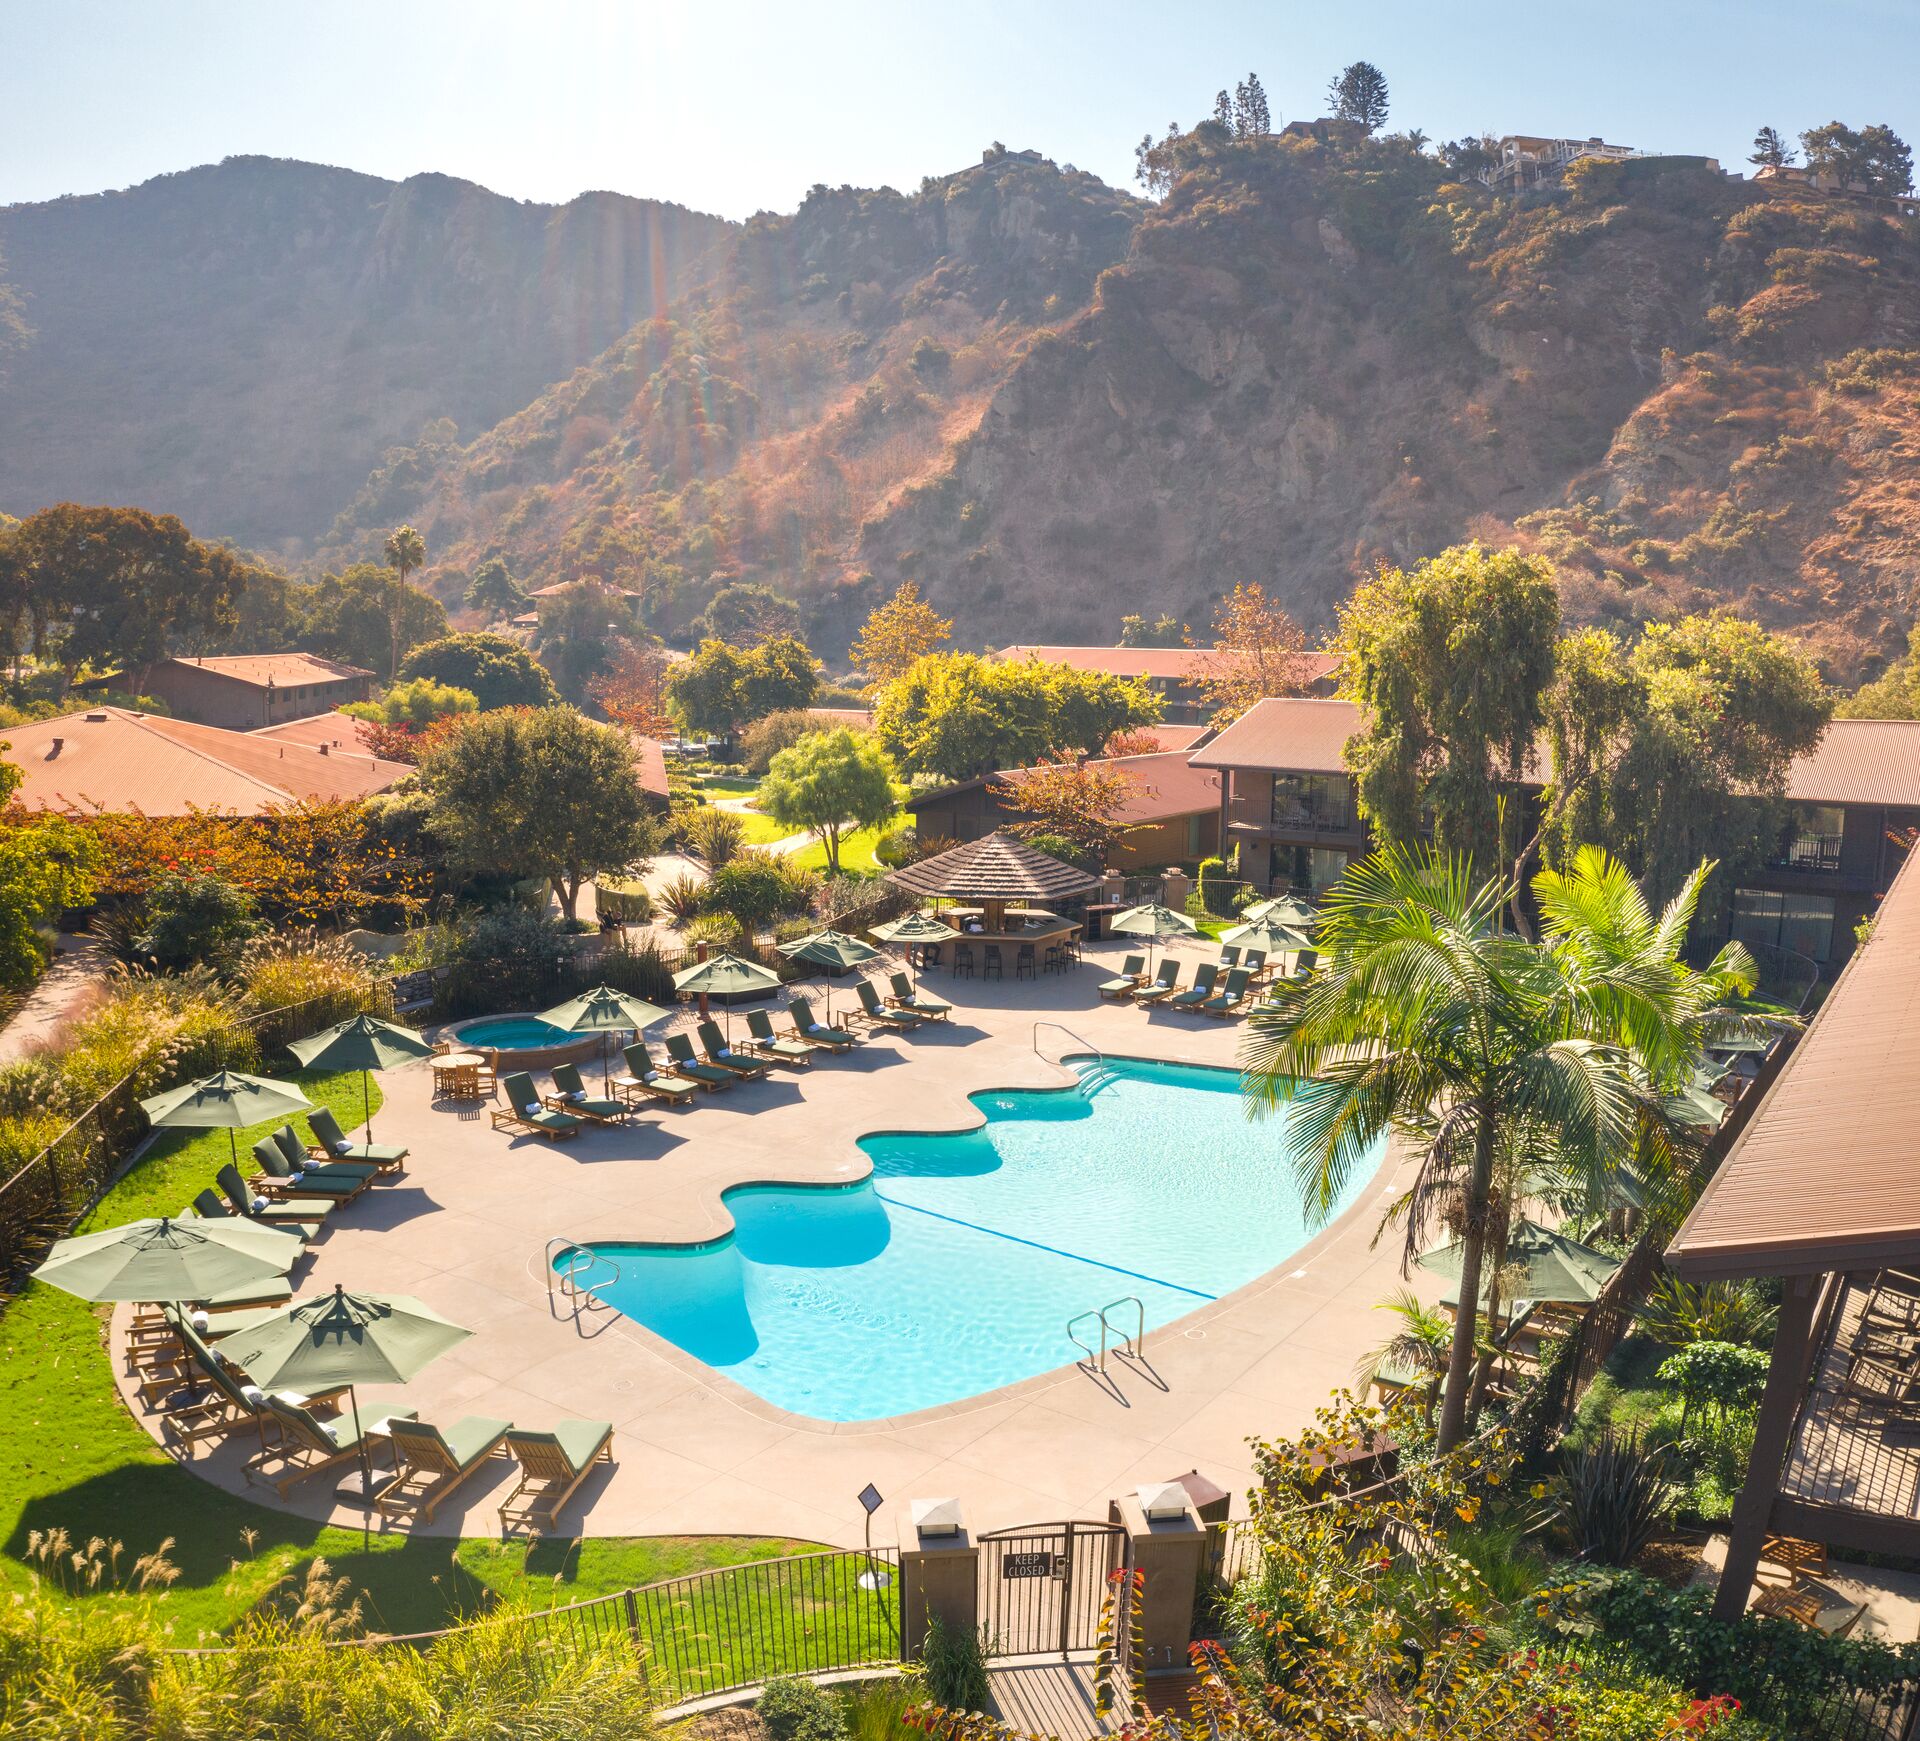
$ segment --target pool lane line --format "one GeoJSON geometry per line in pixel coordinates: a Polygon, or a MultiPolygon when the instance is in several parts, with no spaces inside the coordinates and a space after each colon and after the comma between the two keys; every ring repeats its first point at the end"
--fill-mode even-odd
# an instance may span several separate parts
{"type": "Polygon", "coordinates": [[[876,1189],[875,1196],[890,1208],[901,1208],[980,1232],[989,1237],[1023,1245],[1084,1264],[1209,1302],[1217,1300],[1218,1296],[1077,1253],[909,1203],[885,1197],[876,1189]]]}

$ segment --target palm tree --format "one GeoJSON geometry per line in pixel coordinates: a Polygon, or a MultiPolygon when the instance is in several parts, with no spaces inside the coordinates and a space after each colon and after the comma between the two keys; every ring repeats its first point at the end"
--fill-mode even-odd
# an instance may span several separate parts
{"type": "Polygon", "coordinates": [[[404,591],[409,574],[423,566],[426,559],[426,550],[423,536],[410,525],[402,525],[391,533],[385,543],[384,554],[387,565],[396,571],[397,584],[390,606],[391,653],[389,679],[396,677],[401,653],[400,640],[404,591]]]}
{"type": "Polygon", "coordinates": [[[1443,1219],[1463,1246],[1438,1443],[1444,1452],[1464,1436],[1488,1253],[1504,1254],[1513,1193],[1495,1191],[1503,1168],[1547,1152],[1574,1176],[1600,1181],[1623,1159],[1662,1145],[1669,1130],[1659,1092],[1692,1070],[1705,1041],[1755,1022],[1745,1002],[1755,975],[1744,948],[1730,944],[1705,971],[1692,971],[1679,956],[1701,886],[1712,867],[1704,863],[1657,917],[1619,863],[1594,847],[1582,849],[1565,872],[1543,872],[1532,884],[1542,917],[1542,941],[1532,943],[1499,927],[1511,890],[1498,878],[1477,884],[1463,859],[1395,845],[1350,868],[1322,905],[1319,972],[1251,1019],[1243,1050],[1246,1092],[1256,1113],[1291,1105],[1285,1144],[1310,1212],[1328,1213],[1373,1143],[1391,1129],[1417,1144],[1421,1164],[1404,1204],[1407,1262],[1443,1219]]]}
{"type": "Polygon", "coordinates": [[[1424,1306],[1410,1289],[1402,1289],[1377,1304],[1375,1309],[1395,1313],[1401,1322],[1388,1339],[1364,1355],[1355,1367],[1354,1380],[1363,1391],[1386,1369],[1395,1368],[1427,1378],[1423,1406],[1429,1420],[1440,1380],[1447,1371],[1451,1329],[1442,1311],[1424,1306]]]}

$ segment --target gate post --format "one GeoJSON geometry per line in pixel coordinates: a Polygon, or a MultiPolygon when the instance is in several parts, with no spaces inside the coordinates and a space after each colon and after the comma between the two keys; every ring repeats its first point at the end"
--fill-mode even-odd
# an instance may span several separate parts
{"type": "Polygon", "coordinates": [[[951,1631],[977,1636],[979,1621],[979,1551],[965,1525],[959,1501],[952,1499],[910,1501],[902,1511],[899,1532],[901,1643],[903,1660],[918,1658],[930,1619],[936,1614],[951,1631]]]}
{"type": "Polygon", "coordinates": [[[1114,1501],[1117,1518],[1128,1534],[1130,1563],[1142,1576],[1140,1627],[1146,1669],[1185,1666],[1207,1543],[1207,1532],[1185,1488],[1177,1483],[1152,1483],[1114,1501]]]}

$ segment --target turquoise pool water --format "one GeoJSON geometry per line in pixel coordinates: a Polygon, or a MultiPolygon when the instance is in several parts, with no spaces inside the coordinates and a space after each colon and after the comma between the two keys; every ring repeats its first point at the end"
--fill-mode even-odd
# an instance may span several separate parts
{"type": "Polygon", "coordinates": [[[458,1035],[459,1041],[473,1046],[506,1050],[530,1050],[554,1047],[578,1040],[580,1035],[556,1027],[533,1015],[515,1015],[474,1020],[460,1025],[458,1035]]]}
{"type": "MultiPolygon", "coordinates": [[[[1282,1120],[1248,1123],[1235,1071],[1109,1059],[1090,1091],[989,1092],[973,1096],[987,1123],[966,1134],[883,1133],[862,1140],[874,1174],[859,1186],[832,1188],[750,1185],[726,1193],[736,1232],[704,1248],[601,1244],[579,1278],[620,1311],[782,1409],[837,1422],[880,1418],[964,1399],[1064,1365],[1077,1356],[1064,1331],[1068,1317],[1132,1294],[1142,1300],[1149,1330],[1183,1316],[1281,1264],[1311,1236],[1285,1157],[1282,1120]]],[[[1378,1160],[1355,1170],[1349,1201],[1378,1160]]]]}

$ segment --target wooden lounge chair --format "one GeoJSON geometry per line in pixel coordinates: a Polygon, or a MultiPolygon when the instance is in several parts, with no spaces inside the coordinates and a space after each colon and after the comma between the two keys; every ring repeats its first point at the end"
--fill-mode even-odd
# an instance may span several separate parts
{"type": "Polygon", "coordinates": [[[1248,948],[1240,964],[1248,973],[1251,981],[1256,983],[1265,978],[1269,970],[1268,958],[1264,950],[1248,948]]]}
{"type": "Polygon", "coordinates": [[[556,1093],[543,1096],[543,1104],[550,1109],[600,1123],[624,1123],[631,1109],[621,1100],[589,1096],[576,1065],[562,1063],[550,1071],[556,1093]]]}
{"type": "MultiPolygon", "coordinates": [[[[263,1224],[274,1226],[299,1243],[299,1248],[303,1250],[310,1236],[310,1231],[328,1211],[328,1206],[282,1202],[278,1205],[268,1203],[269,1211],[290,1209],[296,1212],[291,1215],[272,1214],[263,1224]]],[[[193,1217],[212,1219],[233,1218],[244,1214],[211,1188],[204,1188],[195,1194],[190,1206],[182,1211],[181,1220],[193,1217]]]]}
{"type": "Polygon", "coordinates": [[[276,1197],[252,1191],[232,1164],[228,1162],[219,1169],[215,1179],[233,1213],[264,1224],[297,1231],[305,1238],[316,1232],[335,1206],[332,1202],[315,1197],[276,1197]]]}
{"type": "Polygon", "coordinates": [[[556,1141],[572,1140],[583,1129],[581,1120],[570,1113],[556,1111],[543,1104],[529,1072],[512,1072],[501,1078],[498,1091],[504,1104],[489,1109],[492,1128],[522,1131],[556,1141]]]}
{"type": "Polygon", "coordinates": [[[890,1008],[882,1003],[876,989],[870,981],[862,979],[857,982],[856,994],[861,1009],[848,1017],[850,1021],[863,1023],[870,1027],[880,1027],[900,1031],[909,1031],[923,1025],[929,1018],[917,1012],[904,1009],[890,1008]]]}
{"type": "Polygon", "coordinates": [[[1153,982],[1135,988],[1131,995],[1136,1003],[1147,1004],[1156,1002],[1172,994],[1178,984],[1181,965],[1175,957],[1163,957],[1153,982]]]}
{"type": "Polygon", "coordinates": [[[770,1067],[768,1061],[732,1048],[716,1023],[709,1019],[699,1023],[696,1029],[702,1051],[709,1063],[749,1079],[757,1079],[766,1075],[770,1067]]]}
{"type": "Polygon", "coordinates": [[[270,1395],[264,1399],[273,1426],[279,1429],[279,1438],[247,1462],[245,1472],[248,1481],[262,1475],[283,1499],[302,1481],[359,1459],[364,1441],[416,1416],[411,1410],[362,1417],[356,1432],[352,1414],[324,1424],[309,1409],[297,1407],[270,1395]],[[280,1465],[276,1473],[265,1473],[274,1464],[280,1465]]]}
{"type": "Polygon", "coordinates": [[[1230,971],[1222,989],[1196,1007],[1205,1014],[1224,1019],[1236,1013],[1246,996],[1251,977],[1250,970],[1243,966],[1230,971]]]}
{"type": "Polygon", "coordinates": [[[374,1177],[379,1169],[370,1163],[338,1161],[312,1152],[308,1146],[302,1143],[290,1124],[285,1124],[271,1134],[271,1140],[292,1168],[306,1170],[311,1165],[325,1166],[333,1177],[343,1177],[356,1175],[364,1179],[374,1177]]]}
{"type": "Polygon", "coordinates": [[[897,972],[889,975],[891,994],[884,1000],[889,1006],[917,1014],[932,1020],[949,1020],[952,1014],[952,1004],[913,986],[904,972],[897,972]]]}
{"type": "Polygon", "coordinates": [[[350,1201],[369,1188],[374,1174],[357,1170],[335,1171],[333,1163],[323,1163],[311,1168],[296,1167],[288,1160],[270,1136],[252,1144],[252,1153],[262,1170],[248,1183],[263,1195],[285,1198],[313,1198],[342,1203],[350,1201]]]}
{"type": "Polygon", "coordinates": [[[1118,1000],[1130,996],[1140,984],[1144,975],[1146,959],[1144,955],[1129,955],[1124,958],[1119,975],[1103,981],[1097,989],[1101,998],[1118,1000]]]}
{"type": "Polygon", "coordinates": [[[271,1415],[266,1396],[317,1415],[335,1413],[349,1388],[342,1384],[311,1396],[283,1390],[262,1395],[234,1370],[184,1316],[175,1312],[175,1327],[186,1357],[181,1388],[161,1412],[162,1444],[177,1444],[191,1457],[192,1447],[207,1438],[222,1438],[236,1431],[252,1428],[264,1452],[271,1415]]]}
{"type": "Polygon", "coordinates": [[[1203,963],[1197,968],[1194,985],[1185,991],[1171,995],[1164,1000],[1165,1007],[1188,1008],[1203,1004],[1214,992],[1220,968],[1219,963],[1203,963]]]}
{"type": "Polygon", "coordinates": [[[614,1088],[630,1095],[639,1094],[677,1104],[688,1103],[701,1085],[697,1082],[661,1071],[656,1067],[644,1043],[637,1042],[622,1049],[626,1072],[614,1079],[614,1088]]]}
{"type": "Polygon", "coordinates": [[[1298,953],[1291,974],[1287,977],[1290,983],[1303,984],[1311,977],[1318,964],[1318,951],[1311,949],[1303,949],[1298,953]]]}
{"type": "Polygon", "coordinates": [[[550,1432],[509,1431],[505,1448],[520,1466],[519,1481],[499,1508],[503,1538],[509,1537],[517,1526],[534,1534],[555,1529],[557,1513],[587,1477],[595,1463],[611,1463],[612,1423],[562,1420],[550,1432]]]}
{"type": "Polygon", "coordinates": [[[834,1051],[848,1050],[858,1043],[855,1035],[846,1030],[822,1025],[815,1020],[807,998],[795,997],[789,1000],[788,1011],[797,1037],[834,1051]]]}
{"type": "MultiPolygon", "coordinates": [[[[382,1172],[400,1171],[409,1152],[405,1146],[350,1142],[330,1109],[321,1106],[307,1116],[307,1121],[315,1142],[312,1148],[319,1158],[354,1164],[371,1164],[382,1172]]],[[[487,1081],[482,1084],[484,1092],[492,1092],[493,1082],[487,1081]]]]}
{"type": "Polygon", "coordinates": [[[731,1087],[739,1078],[738,1073],[713,1064],[701,1062],[694,1054],[690,1039],[683,1033],[667,1036],[665,1046],[670,1062],[678,1075],[698,1082],[710,1091],[731,1087]]]}
{"type": "Polygon", "coordinates": [[[776,1035],[766,1010],[754,1010],[747,1013],[746,1022],[750,1038],[744,1048],[767,1060],[797,1068],[810,1068],[815,1056],[830,1049],[814,1042],[776,1035]]]}
{"type": "Polygon", "coordinates": [[[393,1421],[389,1430],[400,1472],[375,1495],[374,1505],[383,1515],[393,1517],[417,1516],[428,1524],[441,1504],[494,1456],[504,1454],[504,1443],[513,1423],[469,1415],[444,1432],[411,1418],[393,1421]]]}
{"type": "Polygon", "coordinates": [[[1905,1420],[1911,1420],[1920,1409],[1920,1375],[1910,1362],[1894,1362],[1864,1353],[1854,1354],[1840,1383],[1836,1409],[1856,1416],[1867,1409],[1905,1420]]]}

